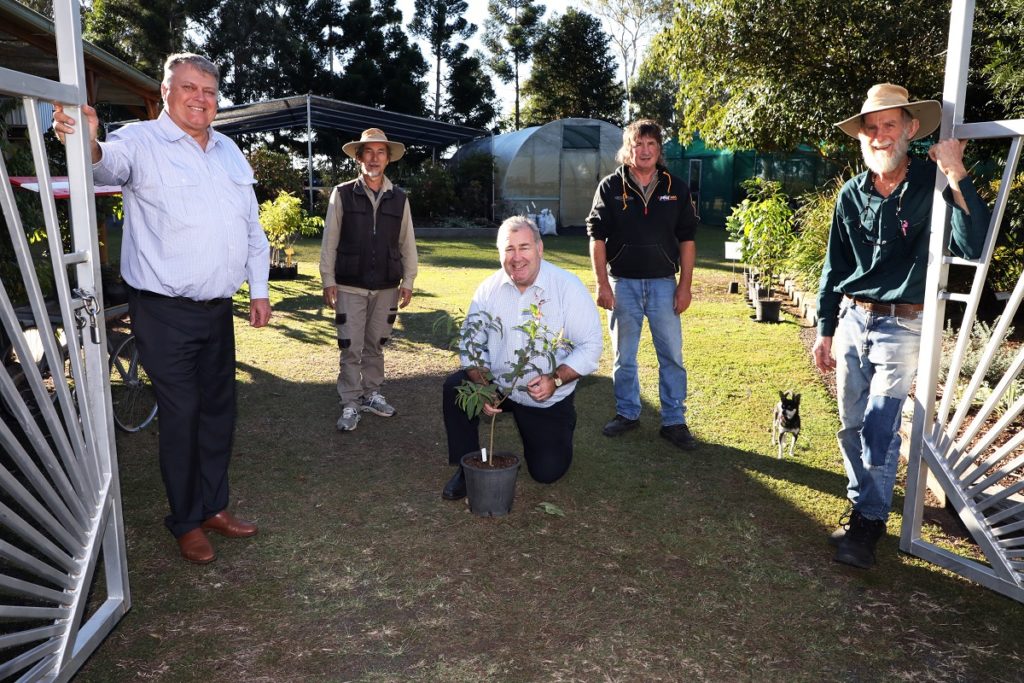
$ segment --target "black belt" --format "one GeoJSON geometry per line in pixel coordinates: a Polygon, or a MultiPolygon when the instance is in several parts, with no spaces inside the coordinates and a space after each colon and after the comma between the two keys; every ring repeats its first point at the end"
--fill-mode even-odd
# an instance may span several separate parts
{"type": "Polygon", "coordinates": [[[158,293],[147,290],[142,290],[134,288],[130,288],[135,294],[143,298],[166,300],[190,304],[207,308],[212,308],[230,302],[231,298],[218,298],[200,301],[185,297],[176,297],[158,293]]]}
{"type": "Polygon", "coordinates": [[[862,298],[843,295],[855,305],[865,310],[874,314],[898,317],[909,317],[918,313],[924,309],[924,304],[898,303],[881,302],[862,298]]]}

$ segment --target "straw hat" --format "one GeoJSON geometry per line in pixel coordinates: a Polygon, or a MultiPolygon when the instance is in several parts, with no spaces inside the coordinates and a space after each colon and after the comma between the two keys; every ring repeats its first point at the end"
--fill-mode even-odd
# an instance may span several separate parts
{"type": "Polygon", "coordinates": [[[908,111],[912,117],[919,120],[920,126],[912,140],[923,138],[932,133],[940,124],[942,111],[940,102],[933,100],[910,102],[908,98],[908,92],[905,88],[888,83],[881,83],[871,87],[859,114],[834,124],[849,136],[857,138],[860,131],[862,117],[867,114],[897,108],[902,108],[908,111]]]}
{"type": "Polygon", "coordinates": [[[354,159],[360,146],[366,143],[379,142],[387,144],[390,150],[390,157],[389,161],[397,161],[404,155],[406,147],[401,143],[388,140],[384,132],[377,128],[370,128],[362,132],[360,140],[345,143],[342,148],[345,154],[354,159]]]}

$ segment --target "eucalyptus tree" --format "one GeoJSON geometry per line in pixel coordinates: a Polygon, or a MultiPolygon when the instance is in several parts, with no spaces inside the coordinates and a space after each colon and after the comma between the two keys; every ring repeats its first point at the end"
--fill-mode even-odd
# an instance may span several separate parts
{"type": "Polygon", "coordinates": [[[605,20],[605,26],[609,28],[609,37],[616,50],[620,63],[626,95],[626,119],[631,118],[633,114],[632,107],[633,98],[632,83],[639,63],[643,44],[667,23],[672,13],[672,0],[587,0],[586,6],[595,15],[605,20]]]}
{"type": "Polygon", "coordinates": [[[520,67],[529,62],[542,26],[541,18],[545,10],[544,5],[536,4],[534,0],[488,0],[488,18],[482,42],[490,54],[488,65],[503,83],[514,83],[514,124],[517,131],[521,126],[520,103],[520,67]]]}

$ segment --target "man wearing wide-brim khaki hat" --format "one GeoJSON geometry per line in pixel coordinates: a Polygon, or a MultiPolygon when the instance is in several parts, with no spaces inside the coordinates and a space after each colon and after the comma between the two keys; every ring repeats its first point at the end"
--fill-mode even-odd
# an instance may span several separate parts
{"type": "Polygon", "coordinates": [[[380,391],[384,378],[383,348],[390,338],[398,309],[407,306],[412,296],[414,279],[417,273],[417,253],[409,203],[406,194],[383,174],[389,162],[400,160],[405,152],[405,145],[388,139],[383,130],[371,128],[363,131],[359,139],[342,145],[344,153],[360,163],[360,176],[333,189],[326,214],[320,262],[324,302],[334,310],[340,359],[337,385],[342,411],[336,426],[339,431],[354,431],[365,411],[386,418],[397,412],[380,391]]]}
{"type": "Polygon", "coordinates": [[[972,260],[981,256],[989,224],[989,211],[977,193],[963,163],[964,142],[947,138],[930,147],[927,160],[908,155],[909,142],[929,136],[940,124],[941,106],[934,100],[912,101],[906,89],[886,82],[871,87],[859,113],[835,124],[846,134],[859,140],[866,170],[843,185],[836,204],[818,295],[818,335],[812,351],[815,364],[823,374],[835,368],[841,428],[837,435],[848,478],[849,509],[830,541],[836,546],[835,561],[865,569],[874,565],[876,544],[884,533],[891,506],[901,440],[899,434],[902,408],[914,378],[920,339],[931,218],[937,170],[944,175],[948,184],[942,195],[951,212],[950,252],[972,260]]]}
{"type": "Polygon", "coordinates": [[[398,161],[403,157],[406,149],[405,145],[399,142],[389,141],[385,133],[381,130],[377,128],[371,128],[363,131],[359,140],[349,142],[344,144],[342,148],[346,155],[354,159],[358,160],[363,147],[367,143],[382,143],[388,146],[389,153],[389,162],[398,161]]]}
{"type": "Polygon", "coordinates": [[[876,84],[870,89],[859,113],[834,125],[853,138],[858,138],[864,117],[868,114],[895,109],[901,109],[920,122],[918,131],[909,139],[912,141],[926,137],[939,127],[941,120],[941,105],[937,100],[909,101],[909,93],[905,88],[888,83],[876,84]]]}

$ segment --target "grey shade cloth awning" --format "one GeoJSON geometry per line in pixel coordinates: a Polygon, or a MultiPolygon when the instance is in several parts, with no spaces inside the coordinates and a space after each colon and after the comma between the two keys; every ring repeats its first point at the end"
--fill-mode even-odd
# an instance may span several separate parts
{"type": "Polygon", "coordinates": [[[479,137],[490,135],[488,131],[350,103],[319,96],[304,95],[221,108],[212,124],[219,132],[229,135],[287,129],[303,129],[307,127],[332,130],[350,134],[353,139],[358,139],[363,130],[373,127],[382,129],[390,139],[409,145],[419,145],[443,148],[453,144],[461,144],[479,137]]]}

